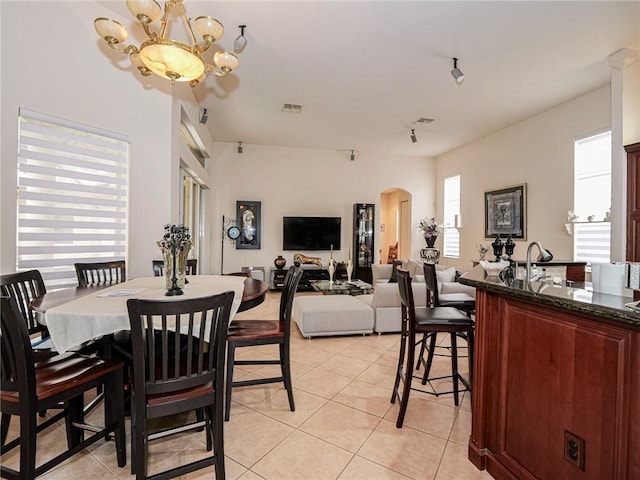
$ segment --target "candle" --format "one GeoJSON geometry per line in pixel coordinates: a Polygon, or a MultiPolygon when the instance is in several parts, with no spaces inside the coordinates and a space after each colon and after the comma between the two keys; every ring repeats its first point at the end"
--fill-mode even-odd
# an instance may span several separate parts
{"type": "Polygon", "coordinates": [[[331,252],[330,257],[332,261],[333,259],[333,244],[331,244],[330,250],[331,248],[331,252]]]}

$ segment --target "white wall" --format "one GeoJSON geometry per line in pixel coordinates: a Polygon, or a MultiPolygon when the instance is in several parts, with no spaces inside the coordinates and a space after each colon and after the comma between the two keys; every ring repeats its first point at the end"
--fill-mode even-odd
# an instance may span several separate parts
{"type": "MultiPolygon", "coordinates": [[[[435,162],[431,159],[412,157],[387,157],[361,152],[355,161],[350,161],[347,152],[246,145],[243,154],[237,154],[236,144],[216,142],[214,146],[215,165],[209,171],[218,191],[218,197],[222,210],[215,221],[222,223],[222,214],[235,218],[237,200],[262,201],[262,241],[260,250],[236,250],[230,240],[225,243],[224,272],[238,271],[242,266],[273,266],[273,259],[282,254],[291,266],[294,252],[282,252],[282,216],[342,216],[342,250],[334,252],[334,260],[347,260],[348,248],[352,245],[353,203],[376,203],[375,263],[379,261],[380,238],[380,193],[390,188],[402,188],[411,193],[413,201],[414,224],[422,217],[433,214],[435,162]]],[[[220,272],[220,240],[217,236],[210,241],[218,247],[212,267],[216,274],[220,272]]],[[[417,256],[422,245],[417,231],[413,243],[413,256],[417,256]]],[[[329,252],[299,252],[321,257],[326,264],[329,252]]],[[[383,254],[386,262],[386,250],[383,254]]]]}
{"type": "MultiPolygon", "coordinates": [[[[171,101],[172,88],[169,82],[151,77],[144,79],[132,71],[127,56],[116,54],[98,37],[93,28],[93,18],[112,14],[103,4],[75,2],[0,2],[2,40],[2,125],[2,154],[0,166],[1,186],[1,209],[0,272],[15,271],[15,243],[17,120],[18,108],[22,107],[128,135],[131,141],[130,164],[130,225],[128,271],[129,276],[150,275],[151,259],[156,257],[156,241],[163,234],[163,224],[177,220],[177,199],[181,188],[177,179],[180,156],[175,150],[176,108],[171,101]]],[[[190,92],[179,96],[189,99],[190,92]]]]}
{"type": "MultiPolygon", "coordinates": [[[[462,221],[460,259],[445,259],[447,264],[455,264],[458,269],[467,271],[471,266],[470,260],[477,258],[476,244],[481,242],[486,245],[493,241],[484,239],[484,191],[523,183],[527,183],[527,241],[516,241],[515,259],[525,259],[528,242],[538,240],[554,253],[554,257],[559,260],[573,260],[573,241],[564,228],[568,211],[573,209],[573,147],[575,139],[610,127],[610,91],[608,85],[590,93],[558,106],[446,154],[437,159],[437,198],[443,199],[443,179],[456,174],[461,174],[461,217],[462,221]]],[[[442,218],[443,206],[439,200],[438,215],[442,218]]]]}

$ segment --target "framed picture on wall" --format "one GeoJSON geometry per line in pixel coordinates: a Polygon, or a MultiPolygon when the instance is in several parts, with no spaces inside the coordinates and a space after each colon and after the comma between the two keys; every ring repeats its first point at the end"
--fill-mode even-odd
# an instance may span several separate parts
{"type": "Polygon", "coordinates": [[[240,228],[240,235],[236,241],[236,249],[261,249],[261,202],[257,201],[237,201],[236,225],[240,228]]]}
{"type": "Polygon", "coordinates": [[[515,239],[521,239],[526,240],[526,184],[522,184],[485,192],[485,238],[494,238],[499,235],[502,237],[506,237],[510,235],[515,239]]]}

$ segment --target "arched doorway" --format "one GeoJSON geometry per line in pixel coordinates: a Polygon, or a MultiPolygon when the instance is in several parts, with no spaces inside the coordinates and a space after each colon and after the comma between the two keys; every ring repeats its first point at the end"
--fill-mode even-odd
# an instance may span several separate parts
{"type": "Polygon", "coordinates": [[[400,188],[388,188],[380,194],[380,223],[381,227],[380,236],[380,263],[387,263],[392,259],[389,254],[391,249],[397,246],[397,251],[395,255],[397,259],[409,259],[411,251],[411,212],[412,198],[409,192],[400,188]]]}

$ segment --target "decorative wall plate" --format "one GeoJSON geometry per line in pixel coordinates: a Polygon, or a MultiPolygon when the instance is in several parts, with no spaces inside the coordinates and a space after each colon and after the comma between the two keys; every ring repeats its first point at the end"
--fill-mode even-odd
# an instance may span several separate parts
{"type": "Polygon", "coordinates": [[[227,234],[230,239],[235,240],[239,238],[240,234],[240,229],[236,226],[232,226],[227,230],[227,234]]]}

